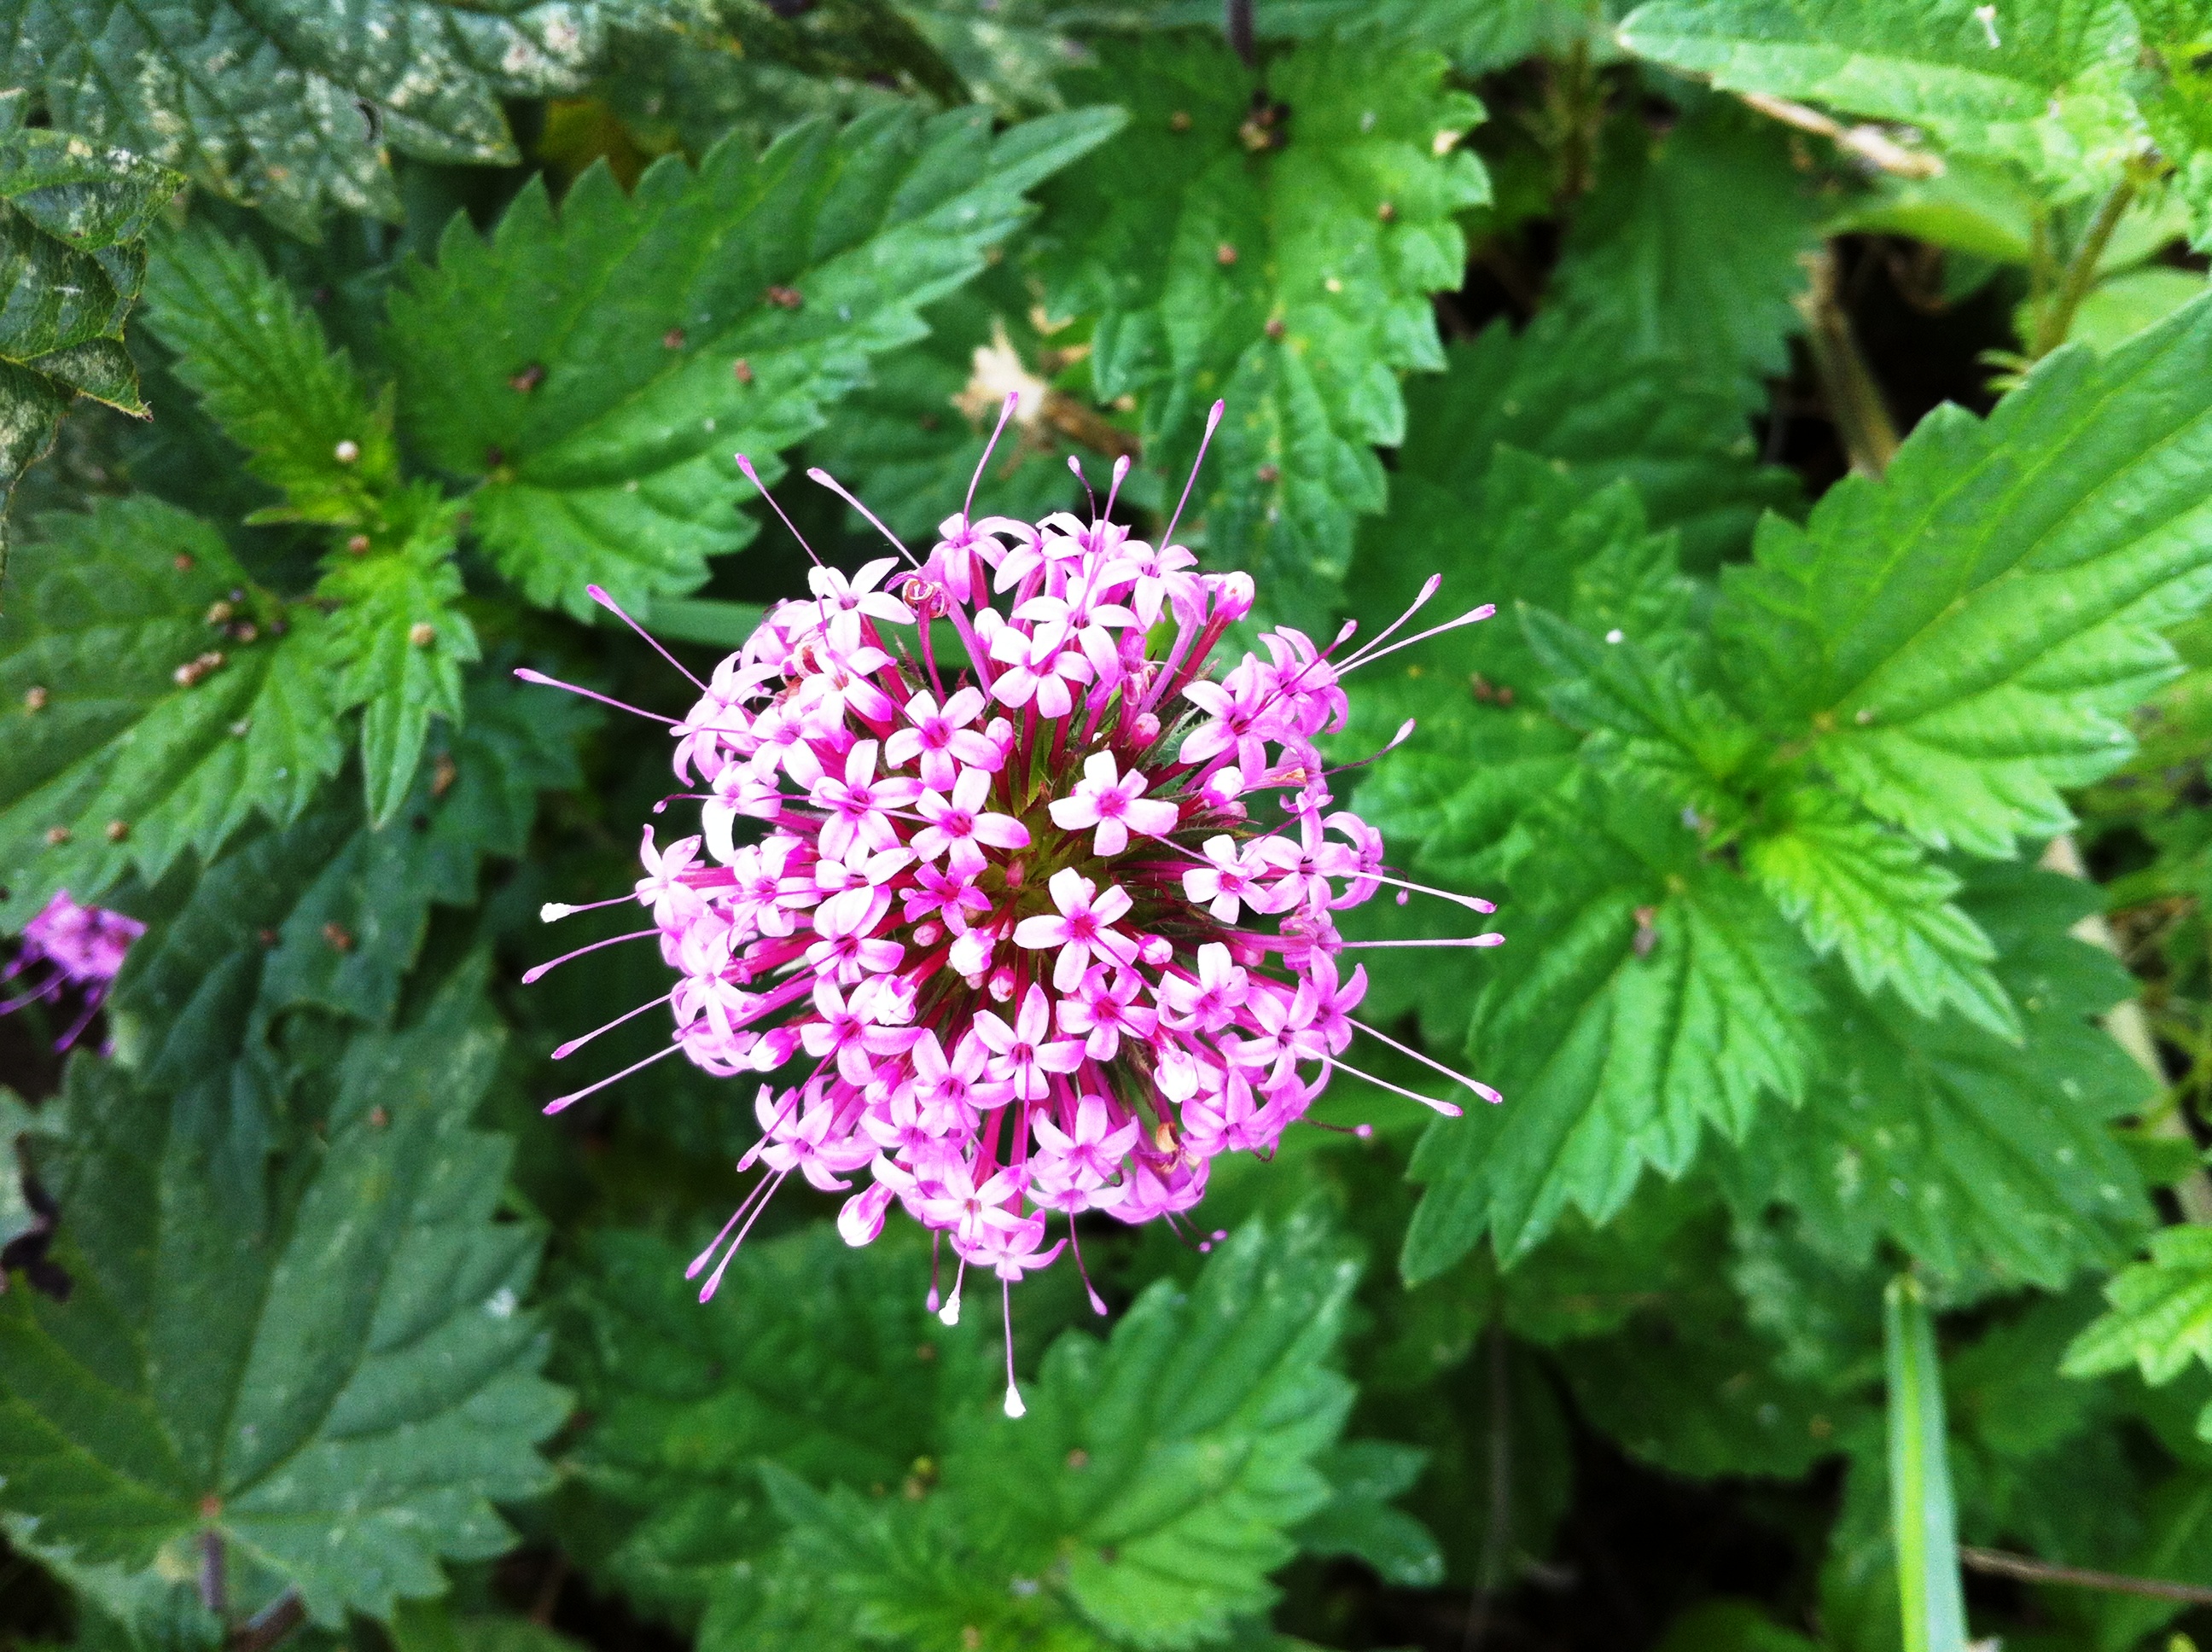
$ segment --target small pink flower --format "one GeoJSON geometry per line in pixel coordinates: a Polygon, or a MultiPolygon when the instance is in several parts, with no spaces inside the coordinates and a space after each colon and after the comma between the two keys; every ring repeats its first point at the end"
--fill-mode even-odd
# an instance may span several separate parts
{"type": "Polygon", "coordinates": [[[1180,816],[1177,805],[1171,801],[1142,799],[1148,782],[1143,774],[1133,769],[1117,775],[1115,758],[1109,750],[1092,754],[1085,762],[1084,777],[1068,797],[1054,801],[1048,809],[1054,823],[1072,831],[1094,826],[1093,852],[1101,858],[1117,857],[1126,850],[1132,833],[1152,837],[1164,836],[1174,829],[1180,816]]]}
{"type": "Polygon", "coordinates": [[[1048,1042],[1052,1020],[1049,1004],[1041,986],[1031,984],[1012,1028],[988,1009],[975,1012],[973,1030],[993,1054],[988,1067],[992,1078],[1011,1084],[1016,1096],[1032,1101],[1042,1098],[1048,1092],[1048,1074],[1073,1072],[1084,1060],[1082,1046],[1072,1041],[1048,1042]]]}
{"type": "Polygon", "coordinates": [[[1055,989],[1065,993],[1077,987],[1094,958],[1108,959],[1127,967],[1137,960],[1137,942],[1112,927],[1132,909],[1132,899],[1120,886],[1110,886],[1100,895],[1093,883],[1069,867],[1054,873],[1047,887],[1059,911],[1024,919],[1013,931],[1016,945],[1032,950],[1057,949],[1053,980],[1055,989]]]}
{"type": "Polygon", "coordinates": [[[902,709],[909,726],[893,732],[884,744],[884,757],[895,767],[902,767],[919,757],[921,779],[927,788],[941,793],[952,791],[961,764],[994,773],[1002,765],[1003,753],[985,735],[970,727],[981,715],[986,702],[981,693],[970,686],[951,695],[941,708],[928,692],[917,693],[902,709]]]}
{"type": "Polygon", "coordinates": [[[984,810],[993,777],[979,768],[962,771],[949,799],[933,789],[922,793],[915,808],[927,825],[913,838],[913,849],[922,860],[932,861],[947,855],[953,873],[969,878],[987,863],[986,847],[1009,849],[1026,847],[1031,841],[1027,829],[1014,817],[984,810]]]}

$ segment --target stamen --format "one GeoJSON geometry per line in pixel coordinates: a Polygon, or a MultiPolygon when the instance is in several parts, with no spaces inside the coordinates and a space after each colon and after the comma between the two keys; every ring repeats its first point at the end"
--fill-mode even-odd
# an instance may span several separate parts
{"type": "Polygon", "coordinates": [[[720,1248],[732,1230],[759,1199],[769,1183],[769,1178],[763,1177],[751,1187],[715,1237],[690,1264],[684,1276],[687,1280],[693,1278],[703,1269],[720,1248]]]}
{"type": "Polygon", "coordinates": [[[1172,543],[1174,531],[1189,497],[1206,451],[1225,410],[1225,401],[1218,399],[1211,410],[1199,450],[1178,504],[1160,540],[1163,550],[1172,543]]]}
{"type": "Polygon", "coordinates": [[[1418,938],[1343,941],[1339,944],[1342,950],[1440,947],[1443,948],[1489,947],[1503,944],[1507,938],[1503,934],[1493,932],[1469,938],[1418,938]]]}
{"type": "Polygon", "coordinates": [[[1009,392],[1003,404],[999,419],[973,473],[963,508],[962,521],[964,528],[971,519],[974,496],[997,441],[1018,405],[1021,392],[1018,390],[1009,392]]]}
{"type": "Polygon", "coordinates": [[[754,1224],[767,1207],[769,1195],[780,1186],[788,1172],[780,1172],[763,1179],[762,1185],[767,1191],[737,1236],[699,1294],[699,1301],[703,1305],[711,1300],[716,1292],[724,1273],[754,1224]]]}
{"type": "Polygon", "coordinates": [[[633,893],[588,903],[574,904],[549,902],[541,905],[539,914],[541,921],[549,924],[576,914],[635,902],[637,898],[633,893]]]}
{"type": "MultiPolygon", "coordinates": [[[[933,1315],[938,1312],[940,1305],[938,1278],[942,1236],[942,1230],[932,1230],[932,1263],[930,1285],[926,1301],[926,1310],[933,1315]]],[[[1013,392],[1008,398],[1009,410],[1018,393],[1013,392]]],[[[1002,414],[1001,427],[1005,422],[1002,414]]]]}
{"type": "Polygon", "coordinates": [[[573,958],[604,947],[626,941],[656,935],[660,932],[658,928],[650,928],[608,938],[584,945],[560,957],[529,969],[520,978],[523,985],[533,984],[552,969],[573,958]]]}
{"type": "Polygon", "coordinates": [[[601,702],[626,712],[672,726],[676,726],[677,720],[652,713],[589,689],[550,677],[529,668],[516,668],[514,674],[517,678],[533,684],[556,687],[601,702]]]}
{"type": "Polygon", "coordinates": [[[1004,1404],[1004,1413],[1012,1419],[1024,1416],[1026,1409],[1017,1387],[1014,1373],[1011,1319],[1011,1282],[1002,1278],[1002,1302],[1004,1311],[1005,1345],[1007,1382],[1004,1404]]]}
{"type": "MultiPolygon", "coordinates": [[[[1443,580],[1441,574],[1432,574],[1424,583],[1416,598],[1406,610],[1364,646],[1370,648],[1379,647],[1405,624],[1431,600],[1440,588],[1443,580]]],[[[1346,633],[1340,635],[1340,644],[1349,633],[1349,623],[1346,633]]]]}
{"type": "Polygon", "coordinates": [[[1117,457],[1113,470],[1104,514],[1109,519],[1118,492],[1131,468],[1132,459],[1128,454],[1125,453],[1117,457]]]}
{"type": "Polygon", "coordinates": [[[1462,1084],[1487,1101],[1495,1102],[1502,1099],[1495,1090],[1468,1077],[1357,1019],[1346,1017],[1348,1024],[1399,1052],[1462,1084]]]}
{"type": "Polygon", "coordinates": [[[1358,1069],[1334,1056],[1326,1058],[1326,1064],[1335,1066],[1376,1087],[1419,1102],[1448,1117],[1458,1117],[1463,1115],[1463,1109],[1455,1104],[1426,1096],[1358,1069]]]}
{"type": "Polygon", "coordinates": [[[1068,467],[1085,489],[1086,497],[1091,506],[1092,519],[1094,527],[1100,519],[1097,499],[1077,456],[1070,453],[1067,461],[1068,467]]]}
{"type": "Polygon", "coordinates": [[[1340,678],[1357,668],[1454,629],[1484,621],[1494,616],[1496,610],[1494,603],[1472,610],[1453,620],[1384,647],[1371,647],[1339,670],[1340,678]]]}
{"type": "Polygon", "coordinates": [[[587,596],[615,615],[646,641],[670,664],[703,693],[707,686],[672,655],[664,647],[616,603],[600,586],[594,583],[586,586],[587,596]]]}
{"type": "Polygon", "coordinates": [[[919,572],[921,566],[905,545],[871,510],[827,472],[817,466],[806,471],[810,479],[835,493],[850,507],[860,513],[906,560],[909,566],[919,572]]]}
{"type": "Polygon", "coordinates": [[[584,1089],[557,1098],[545,1104],[541,1111],[549,1115],[559,1113],[576,1102],[605,1088],[679,1050],[682,1046],[672,1042],[668,1047],[584,1089]]]}
{"type": "Polygon", "coordinates": [[[941,1322],[948,1327],[957,1326],[959,1319],[962,1287],[964,1283],[965,1258],[961,1256],[958,1260],[955,1282],[951,1293],[939,1314],[941,1322]]]}
{"type": "Polygon", "coordinates": [[[1416,884],[1377,872],[1364,870],[1352,875],[1356,879],[1370,879],[1392,886],[1445,900],[1485,915],[1496,912],[1495,904],[1478,897],[1465,896],[1416,884]]]}
{"type": "Polygon", "coordinates": [[[550,1059],[556,1060],[564,1060],[577,1049],[605,1033],[631,1020],[652,1008],[668,1003],[673,995],[673,989],[670,993],[646,1002],[591,1032],[556,1047],[552,1052],[550,1059]]]}
{"type": "Polygon", "coordinates": [[[1080,1251],[1074,1216],[1071,1213],[1068,1218],[1070,1248],[1080,1278],[1085,1288],[1090,1303],[1095,1314],[1103,1316],[1109,1312],[1108,1306],[1092,1284],[1080,1251]]]}
{"type": "Polygon", "coordinates": [[[783,522],[817,568],[823,567],[821,560],[789,518],[760,481],[748,456],[739,452],[734,457],[740,470],[783,522]]]}

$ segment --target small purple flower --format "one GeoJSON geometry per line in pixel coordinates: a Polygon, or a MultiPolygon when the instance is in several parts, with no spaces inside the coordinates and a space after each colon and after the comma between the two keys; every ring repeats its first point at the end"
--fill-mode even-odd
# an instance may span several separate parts
{"type": "Polygon", "coordinates": [[[123,965],[129,947],[144,931],[144,923],[106,908],[79,904],[62,890],[24,928],[20,955],[0,974],[0,981],[24,977],[30,989],[0,1005],[0,1015],[41,1000],[52,1000],[73,989],[82,993],[81,1013],[55,1046],[59,1050],[70,1049],[95,1014],[123,965]],[[42,978],[34,973],[42,964],[46,969],[42,978]]]}

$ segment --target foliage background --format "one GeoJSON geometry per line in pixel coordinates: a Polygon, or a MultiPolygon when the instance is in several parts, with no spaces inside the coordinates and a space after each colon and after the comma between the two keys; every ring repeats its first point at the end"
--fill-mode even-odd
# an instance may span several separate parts
{"type": "MultiPolygon", "coordinates": [[[[2199,1162],[2212,1065],[2212,13],[2197,0],[1656,0],[1630,15],[1565,0],[362,0],[358,5],[0,2],[0,481],[14,497],[0,610],[0,934],[65,888],[148,921],[88,1048],[60,1062],[52,1005],[0,1023],[0,1637],[21,1647],[393,1652],[1341,1647],[1697,1649],[2129,1648],[2212,1625],[2184,1600],[2053,1581],[2062,1567],[2212,1588],[2212,1188],[2199,1162]],[[1027,411],[983,480],[990,507],[1027,515],[1078,501],[1064,460],[1139,454],[1127,509],[1155,529],[1217,395],[1231,405],[1194,506],[1193,544],[1259,576],[1269,616],[1316,629],[1393,615],[1428,573],[1505,610],[1362,681],[1346,758],[1421,723],[1355,790],[1413,875],[1499,899],[1509,947],[1378,969],[1375,1012],[1505,1090],[1504,1108],[1448,1123],[1341,1080],[1318,1131],[1216,1180],[1212,1255],[1107,1224],[1085,1240],[1115,1312],[1096,1325],[1066,1278],[1025,1287],[1013,1329],[1032,1414],[997,1415],[990,1315],[949,1330],[924,1315],[915,1236],[847,1252],[805,1191],[787,1192],[707,1310],[680,1268],[727,1208],[748,1113],[731,1086],[668,1066],[549,1121],[555,1046],[657,990],[650,956],[597,951],[525,991],[539,904],[620,890],[665,756],[588,705],[515,684],[519,661],[660,706],[678,683],[583,598],[599,580],[697,666],[730,648],[802,566],[730,463],[749,451],[819,546],[866,555],[863,525],[796,477],[824,465],[910,537],[955,509],[1000,397],[1019,386],[1027,411]]],[[[607,1072],[654,1048],[640,1023],[592,1047],[607,1072]]],[[[1373,933],[1431,933],[1419,905],[1372,913],[1373,933]]]]}

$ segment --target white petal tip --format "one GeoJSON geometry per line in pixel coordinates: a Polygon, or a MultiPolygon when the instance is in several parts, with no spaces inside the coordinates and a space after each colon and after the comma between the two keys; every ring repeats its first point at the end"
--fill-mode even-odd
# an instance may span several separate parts
{"type": "Polygon", "coordinates": [[[938,1315],[941,1322],[948,1327],[957,1326],[959,1319],[960,1307],[959,1298],[956,1296],[948,1300],[938,1315]]]}
{"type": "Polygon", "coordinates": [[[1010,1382],[1007,1388],[1004,1402],[1004,1412],[1008,1418],[1018,1419],[1026,1414],[1026,1407],[1016,1387],[1010,1382]]]}
{"type": "Polygon", "coordinates": [[[573,905],[550,902],[542,904],[538,914],[542,922],[551,923],[569,915],[578,909],[573,905]]]}

